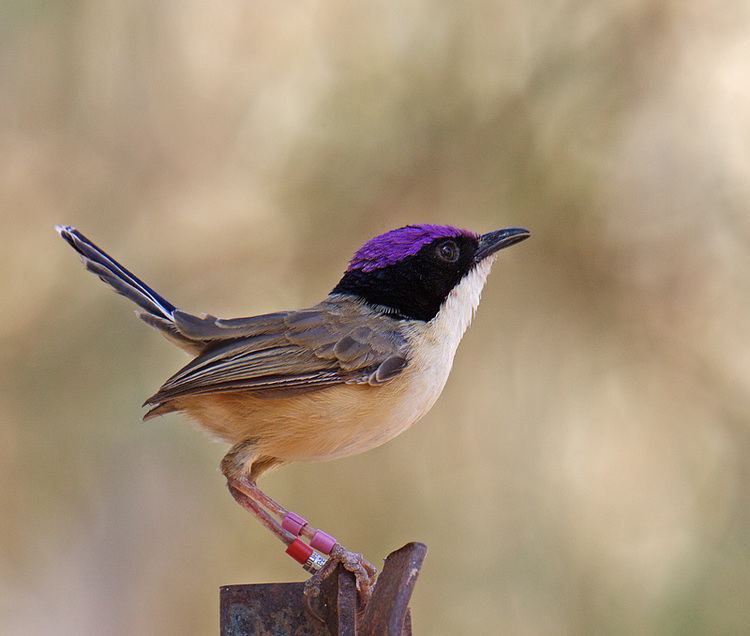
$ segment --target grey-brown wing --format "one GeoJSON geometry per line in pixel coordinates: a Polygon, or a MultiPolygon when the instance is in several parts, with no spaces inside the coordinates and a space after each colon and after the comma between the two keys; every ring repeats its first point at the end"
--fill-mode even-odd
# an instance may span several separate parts
{"type": "Polygon", "coordinates": [[[259,395],[277,395],[281,392],[313,390],[339,383],[383,384],[399,374],[406,364],[406,340],[395,322],[383,325],[383,318],[354,302],[332,302],[328,301],[310,309],[228,321],[212,326],[207,319],[195,319],[195,325],[179,325],[181,330],[193,329],[191,336],[214,341],[204,352],[169,379],[147,403],[160,404],[182,396],[220,392],[251,391],[259,395]],[[219,337],[227,333],[233,336],[219,337]]]}

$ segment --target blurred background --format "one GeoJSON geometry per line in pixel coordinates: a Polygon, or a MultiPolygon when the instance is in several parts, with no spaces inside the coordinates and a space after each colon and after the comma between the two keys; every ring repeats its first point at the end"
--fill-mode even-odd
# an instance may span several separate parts
{"type": "Polygon", "coordinates": [[[7,0],[0,6],[0,213],[3,221],[0,392],[0,632],[4,634],[217,634],[219,585],[304,579],[273,538],[230,499],[217,467],[225,450],[175,414],[144,425],[140,403],[188,359],[133,316],[132,307],[88,274],[51,228],[56,222],[76,225],[181,308],[232,317],[312,304],[333,288],[354,249],[374,234],[412,222],[449,223],[484,231],[511,224],[531,227],[533,239],[501,255],[442,397],[429,415],[404,435],[369,454],[324,464],[295,465],[264,480],[267,492],[376,561],[411,539],[426,542],[430,551],[412,603],[417,634],[747,634],[750,630],[749,312],[750,290],[750,5],[742,0],[629,0],[326,2],[7,0]]]}

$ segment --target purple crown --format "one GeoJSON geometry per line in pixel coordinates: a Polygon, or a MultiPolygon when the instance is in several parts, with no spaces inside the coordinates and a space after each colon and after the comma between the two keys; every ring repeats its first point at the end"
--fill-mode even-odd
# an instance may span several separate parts
{"type": "Polygon", "coordinates": [[[464,236],[478,239],[477,233],[451,226],[445,226],[424,224],[422,225],[411,225],[389,231],[370,240],[355,253],[350,262],[347,271],[358,270],[365,272],[370,272],[397,263],[407,257],[416,254],[421,248],[437,239],[464,236]]]}

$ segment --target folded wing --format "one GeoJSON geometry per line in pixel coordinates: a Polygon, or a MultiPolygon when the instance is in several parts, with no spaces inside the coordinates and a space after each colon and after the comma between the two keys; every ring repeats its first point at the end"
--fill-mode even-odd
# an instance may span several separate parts
{"type": "Polygon", "coordinates": [[[387,382],[399,374],[406,364],[406,342],[395,321],[383,328],[383,318],[362,305],[350,300],[328,300],[309,309],[292,312],[282,312],[249,318],[222,320],[211,317],[199,318],[176,310],[174,319],[178,329],[188,337],[209,343],[204,352],[169,379],[146,403],[160,406],[182,396],[222,392],[251,391],[260,396],[271,396],[289,392],[309,391],[340,383],[378,385],[387,382]]]}

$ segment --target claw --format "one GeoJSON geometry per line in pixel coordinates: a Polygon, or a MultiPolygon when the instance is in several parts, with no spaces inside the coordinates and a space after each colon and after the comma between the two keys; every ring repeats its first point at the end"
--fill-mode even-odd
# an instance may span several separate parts
{"type": "Polygon", "coordinates": [[[361,608],[365,607],[371,598],[377,575],[377,569],[360,554],[348,550],[337,543],[331,551],[329,559],[323,567],[305,582],[304,595],[304,601],[308,611],[321,622],[325,622],[318,609],[322,583],[335,569],[339,563],[348,571],[354,574],[359,595],[361,608]]]}

